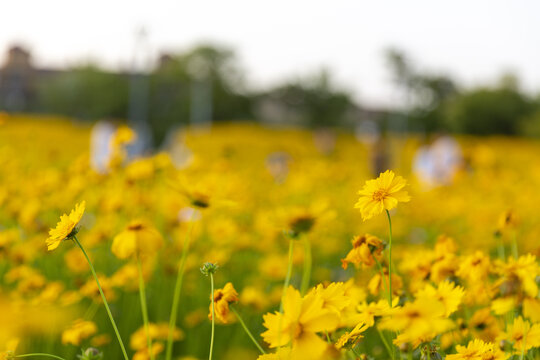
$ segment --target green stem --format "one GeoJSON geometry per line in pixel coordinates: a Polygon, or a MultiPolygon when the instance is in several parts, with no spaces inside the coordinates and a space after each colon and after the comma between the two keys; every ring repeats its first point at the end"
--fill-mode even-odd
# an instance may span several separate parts
{"type": "Polygon", "coordinates": [[[386,338],[379,328],[377,327],[376,326],[379,335],[388,353],[391,357],[393,360],[394,358],[394,353],[388,342],[386,338]]]}
{"type": "Polygon", "coordinates": [[[279,312],[283,314],[283,300],[286,296],[286,292],[289,286],[292,273],[293,258],[293,254],[294,240],[290,240],[289,246],[288,259],[288,264],[286,276],[283,288],[282,295],[279,312]]]}
{"type": "Polygon", "coordinates": [[[351,349],[351,351],[359,358],[361,358],[361,354],[358,353],[354,348],[353,346],[351,349]]]}
{"type": "Polygon", "coordinates": [[[505,261],[506,256],[505,253],[504,243],[501,235],[498,238],[498,245],[497,249],[499,258],[504,261],[505,261]]]}
{"type": "Polygon", "coordinates": [[[239,314],[236,310],[236,309],[231,306],[230,307],[231,311],[235,314],[240,323],[245,331],[252,341],[256,346],[262,354],[266,354],[266,352],[264,350],[257,341],[248,328],[243,320],[239,314]]]}
{"type": "Polygon", "coordinates": [[[211,334],[210,349],[209,356],[209,360],[212,360],[213,346],[214,342],[215,322],[215,316],[214,295],[214,282],[213,275],[214,274],[210,273],[211,287],[211,295],[212,315],[212,319],[211,324],[212,322],[211,334]]]}
{"type": "Polygon", "coordinates": [[[173,337],[174,331],[176,326],[177,314],[183,279],[188,252],[189,250],[191,234],[194,227],[193,214],[190,219],[190,227],[184,241],[182,250],[182,254],[179,266],[174,290],[173,299],[169,324],[169,331],[167,341],[166,356],[166,360],[172,360],[173,341],[173,337]]]}
{"type": "Polygon", "coordinates": [[[312,264],[312,260],[311,245],[309,239],[305,235],[303,240],[304,244],[304,266],[301,284],[301,296],[305,295],[309,287],[311,274],[312,264]]]}
{"type": "Polygon", "coordinates": [[[388,210],[386,210],[389,226],[389,245],[388,266],[389,274],[388,278],[389,298],[390,299],[388,299],[390,307],[392,307],[392,224],[390,214],[388,210]]]}
{"type": "Polygon", "coordinates": [[[76,236],[73,237],[75,242],[79,247],[83,253],[89,265],[94,278],[96,282],[102,299],[108,315],[116,335],[122,351],[125,360],[129,360],[124,344],[122,340],[115,321],[113,317],[107,301],[104,294],[97,275],[94,268],[92,263],[89,258],[86,252],[76,236]]]}
{"type": "Polygon", "coordinates": [[[149,325],[148,314],[146,299],[145,285],[142,271],[142,267],[141,262],[139,258],[137,258],[137,264],[139,276],[139,291],[141,308],[147,341],[148,352],[151,360],[154,360],[154,355],[152,349],[152,343],[150,335],[149,325]]]}
{"type": "Polygon", "coordinates": [[[44,353],[28,353],[30,354],[15,355],[14,358],[21,358],[26,357],[37,356],[48,357],[57,359],[62,360],[66,360],[63,358],[55,355],[44,353]]]}
{"type": "Polygon", "coordinates": [[[515,230],[513,231],[512,232],[512,252],[515,259],[518,259],[519,256],[518,251],[518,247],[516,234],[515,230]]]}
{"type": "MultiPolygon", "coordinates": [[[[294,244],[294,240],[290,239],[289,242],[288,261],[286,277],[284,283],[281,300],[280,302],[279,313],[283,315],[283,302],[286,295],[287,290],[289,286],[292,273],[293,257],[294,244]]],[[[282,322],[283,316],[280,316],[278,326],[278,354],[281,348],[281,338],[282,322]]]]}
{"type": "Polygon", "coordinates": [[[92,320],[94,317],[97,311],[99,306],[98,302],[92,300],[92,302],[83,317],[86,320],[92,320]]]}
{"type": "MultiPolygon", "coordinates": [[[[381,274],[381,280],[382,286],[387,288],[388,289],[388,283],[384,274],[384,271],[381,264],[378,259],[374,258],[377,264],[381,274]]],[[[391,293],[388,291],[388,299],[390,307],[392,307],[392,302],[391,293]]]]}

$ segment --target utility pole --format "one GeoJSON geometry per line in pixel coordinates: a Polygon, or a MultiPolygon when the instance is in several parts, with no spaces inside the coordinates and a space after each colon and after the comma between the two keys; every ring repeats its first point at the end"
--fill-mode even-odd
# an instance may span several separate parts
{"type": "Polygon", "coordinates": [[[129,99],[129,110],[128,115],[130,128],[131,126],[137,134],[137,140],[127,148],[130,157],[137,157],[148,153],[153,150],[152,132],[149,120],[149,98],[150,52],[147,33],[143,26],[135,32],[135,44],[130,74],[129,99]]]}

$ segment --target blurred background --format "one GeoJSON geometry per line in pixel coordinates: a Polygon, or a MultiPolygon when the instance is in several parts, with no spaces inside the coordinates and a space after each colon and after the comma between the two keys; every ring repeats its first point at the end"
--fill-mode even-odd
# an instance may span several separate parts
{"type": "MultiPolygon", "coordinates": [[[[425,250],[435,259],[434,245],[453,237],[457,248],[446,252],[483,250],[494,257],[529,252],[540,257],[537,192],[540,187],[540,48],[538,44],[540,3],[532,0],[376,1],[255,1],[95,0],[91,2],[60,0],[38,1],[2,1],[0,24],[0,304],[11,304],[15,298],[37,307],[25,324],[7,305],[0,306],[0,356],[15,333],[21,340],[16,352],[45,351],[73,358],[83,344],[102,348],[107,359],[120,359],[120,350],[80,253],[68,244],[49,254],[44,243],[50,228],[79,201],[88,201],[80,234],[100,273],[123,337],[130,340],[142,334],[134,264],[113,257],[110,243],[133,219],[146,219],[164,236],[164,248],[145,264],[150,320],[155,323],[168,324],[178,263],[193,225],[193,237],[177,324],[182,330],[183,343],[174,346],[175,359],[207,358],[210,329],[208,318],[208,286],[198,268],[206,261],[218,262],[217,287],[231,281],[240,294],[240,309],[256,336],[264,331],[262,314],[277,309],[286,272],[288,234],[299,223],[309,224],[305,235],[313,245],[313,284],[354,279],[362,290],[370,283],[371,272],[340,268],[354,235],[369,233],[386,239],[387,223],[383,216],[364,223],[354,204],[365,181],[390,168],[407,179],[412,200],[392,212],[398,262],[410,269],[427,269],[425,250]],[[96,322],[98,330],[77,342],[59,338],[75,317],[96,322]],[[59,320],[56,328],[49,327],[49,317],[59,320]],[[43,304],[62,306],[48,311],[43,304]]],[[[258,354],[237,324],[217,332],[216,353],[220,359],[254,359],[258,354]]],[[[292,283],[298,287],[304,255],[297,245],[292,283]]],[[[382,344],[370,340],[364,350],[382,358],[382,344]]],[[[129,352],[144,353],[146,347],[130,345],[129,352]]],[[[363,290],[364,299],[377,294],[363,290]]]]}
{"type": "Polygon", "coordinates": [[[330,6],[324,1],[293,1],[253,2],[245,0],[223,2],[201,1],[185,4],[171,0],[146,1],[95,1],[89,7],[65,0],[56,0],[45,3],[24,0],[4,4],[0,32],[0,109],[6,113],[28,113],[61,115],[89,122],[101,120],[127,122],[139,132],[139,151],[150,151],[164,146],[173,131],[190,123],[206,127],[222,121],[249,121],[274,126],[298,126],[319,129],[337,128],[363,135],[376,136],[387,131],[415,133],[424,136],[447,132],[481,135],[494,134],[540,136],[540,52],[535,41],[540,25],[533,17],[540,12],[540,5],[533,1],[458,1],[440,5],[426,0],[362,3],[351,1],[337,1],[330,6]]]}

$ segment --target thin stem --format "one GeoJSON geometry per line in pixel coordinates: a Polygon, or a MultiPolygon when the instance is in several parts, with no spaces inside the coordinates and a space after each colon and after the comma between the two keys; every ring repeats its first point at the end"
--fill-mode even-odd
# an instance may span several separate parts
{"type": "MultiPolygon", "coordinates": [[[[283,315],[283,302],[286,295],[287,290],[289,286],[292,273],[293,257],[294,244],[294,240],[291,239],[289,242],[288,261],[286,277],[284,283],[281,300],[280,302],[279,313],[283,315]]],[[[278,354],[281,348],[281,338],[282,322],[283,316],[280,316],[278,326],[278,354]]]]}
{"type": "Polygon", "coordinates": [[[518,251],[518,246],[517,242],[516,231],[512,231],[512,252],[515,259],[518,259],[519,256],[518,251]]]}
{"type": "Polygon", "coordinates": [[[312,267],[312,260],[311,245],[309,239],[305,235],[303,239],[304,245],[304,266],[301,284],[301,296],[305,295],[309,287],[312,267]]]}
{"type": "Polygon", "coordinates": [[[212,319],[211,324],[212,322],[211,335],[210,349],[209,356],[209,360],[212,360],[213,346],[214,342],[215,322],[215,315],[214,294],[214,282],[213,275],[214,274],[210,273],[211,287],[211,295],[212,315],[212,319]]]}
{"type": "MultiPolygon", "coordinates": [[[[378,259],[374,258],[377,264],[381,274],[381,282],[383,287],[388,288],[388,284],[386,278],[384,274],[384,271],[381,264],[378,259]]],[[[390,306],[391,308],[391,295],[389,291],[388,294],[388,295],[390,306]]]]}
{"type": "Polygon", "coordinates": [[[499,258],[504,261],[505,261],[506,256],[505,253],[504,243],[501,235],[498,238],[498,245],[497,249],[499,258]]]}
{"type": "Polygon", "coordinates": [[[152,349],[152,341],[150,335],[149,325],[148,314],[146,299],[145,285],[142,271],[142,267],[141,262],[139,258],[137,258],[137,264],[139,276],[139,291],[141,308],[147,341],[148,352],[151,360],[154,360],[154,355],[152,349]]]}
{"type": "Polygon", "coordinates": [[[354,348],[353,346],[351,349],[351,351],[359,358],[361,358],[361,354],[358,353],[354,348]]]}
{"type": "Polygon", "coordinates": [[[113,317],[107,301],[104,294],[97,275],[94,268],[92,263],[89,258],[86,252],[76,236],[73,237],[75,242],[79,247],[83,253],[89,265],[94,278],[96,282],[102,299],[108,315],[116,335],[122,351],[125,360],[129,360],[124,344],[122,340],[115,321],[113,317]]]}
{"type": "Polygon", "coordinates": [[[85,313],[83,317],[84,319],[88,320],[92,320],[94,317],[97,311],[99,306],[98,302],[92,300],[92,302],[91,304],[85,313]]]}
{"type": "Polygon", "coordinates": [[[235,314],[240,323],[247,334],[262,354],[267,354],[257,341],[246,325],[245,323],[239,314],[236,309],[231,306],[230,307],[231,311],[235,314]]]}
{"type": "Polygon", "coordinates": [[[377,327],[376,327],[379,335],[388,353],[391,357],[393,360],[394,358],[394,353],[388,342],[386,338],[379,328],[377,327]]]}
{"type": "Polygon", "coordinates": [[[389,245],[388,266],[389,274],[388,278],[389,298],[390,299],[388,299],[390,307],[392,307],[392,224],[390,214],[388,210],[386,210],[389,226],[389,245]]]}
{"type": "Polygon", "coordinates": [[[176,326],[177,314],[184,274],[187,257],[189,250],[191,234],[193,229],[194,223],[192,213],[190,220],[190,226],[187,234],[184,240],[181,259],[179,264],[176,282],[174,290],[173,299],[169,324],[169,331],[167,341],[166,356],[166,360],[172,360],[173,338],[174,330],[176,326]]]}
{"type": "Polygon", "coordinates": [[[35,356],[40,356],[53,358],[61,360],[66,360],[63,358],[55,355],[44,353],[28,353],[30,354],[15,355],[14,358],[19,358],[35,356]]]}
{"type": "Polygon", "coordinates": [[[290,240],[289,245],[288,260],[288,264],[286,276],[284,283],[282,294],[279,313],[283,313],[283,300],[286,296],[286,292],[289,286],[292,273],[293,258],[294,240],[290,240]]]}

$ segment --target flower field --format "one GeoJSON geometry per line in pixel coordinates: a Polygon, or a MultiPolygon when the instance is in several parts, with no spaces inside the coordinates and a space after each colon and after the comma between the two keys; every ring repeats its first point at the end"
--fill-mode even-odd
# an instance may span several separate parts
{"type": "Polygon", "coordinates": [[[120,127],[113,139],[113,153],[107,173],[97,173],[90,165],[90,125],[63,119],[11,115],[0,120],[0,360],[22,357],[67,359],[150,360],[191,359],[393,359],[540,359],[540,263],[540,220],[537,209],[540,198],[540,141],[501,137],[458,137],[465,161],[450,185],[426,188],[410,170],[420,139],[396,136],[390,138],[391,169],[381,174],[372,174],[369,149],[350,134],[338,133],[333,151],[320,151],[309,130],[271,129],[248,123],[215,125],[211,131],[193,130],[178,134],[177,141],[185,144],[181,152],[163,153],[126,162],[126,147],[137,134],[120,127]]]}

